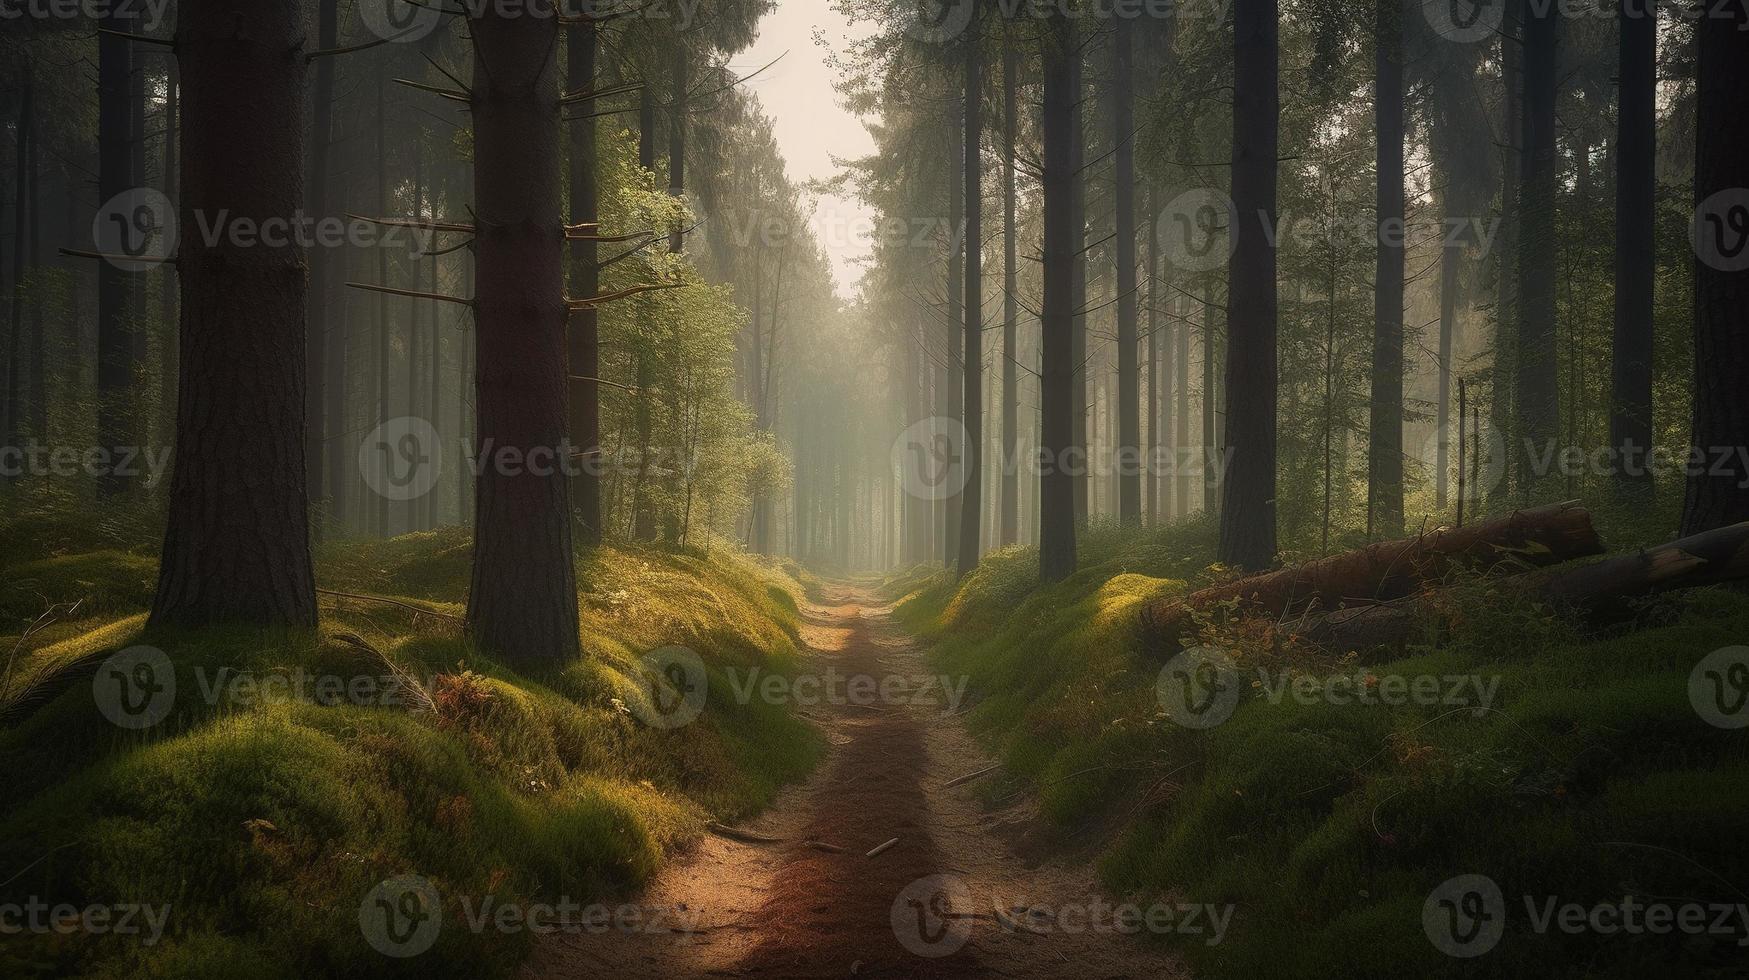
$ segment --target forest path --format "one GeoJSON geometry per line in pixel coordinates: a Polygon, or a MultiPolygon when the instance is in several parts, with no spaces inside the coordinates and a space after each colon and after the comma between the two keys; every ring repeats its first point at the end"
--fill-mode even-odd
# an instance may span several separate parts
{"type": "Polygon", "coordinates": [[[1033,822],[1023,805],[988,813],[974,799],[972,784],[949,788],[947,782],[994,765],[966,734],[957,716],[964,687],[958,679],[934,676],[915,641],[891,616],[891,607],[870,590],[850,582],[827,585],[823,605],[805,605],[803,634],[812,654],[802,673],[810,682],[795,685],[796,702],[831,742],[831,753],[808,783],[786,790],[762,817],[735,829],[781,841],[749,844],[710,834],[686,854],[676,855],[642,893],[622,901],[637,908],[635,926],[561,930],[540,938],[522,974],[526,978],[843,977],[981,977],[1169,978],[1184,975],[1181,965],[1164,950],[1091,923],[1105,902],[1086,867],[1038,863],[1021,858],[1010,846],[1033,822]],[[895,837],[899,841],[872,858],[867,854],[895,837]]]}

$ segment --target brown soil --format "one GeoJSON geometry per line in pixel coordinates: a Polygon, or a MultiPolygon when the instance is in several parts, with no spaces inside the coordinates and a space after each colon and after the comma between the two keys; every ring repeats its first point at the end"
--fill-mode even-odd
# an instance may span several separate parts
{"type": "Polygon", "coordinates": [[[804,609],[816,677],[837,677],[836,696],[802,710],[827,734],[834,751],[809,784],[786,791],[765,816],[736,829],[782,840],[779,844],[745,843],[711,835],[671,862],[643,894],[628,900],[690,925],[688,931],[644,930],[558,933],[542,938],[523,973],[528,978],[609,977],[619,980],[708,976],[803,978],[883,977],[977,977],[1174,978],[1184,974],[1176,959],[1139,939],[1100,931],[1040,928],[1036,910],[1096,902],[1099,892],[1085,866],[1026,863],[1009,845],[1035,825],[1022,805],[990,813],[977,804],[974,785],[945,788],[953,778],[991,766],[951,712],[943,686],[914,681],[933,673],[914,644],[871,593],[847,584],[827,589],[828,605],[804,609]],[[871,859],[868,852],[895,837],[899,842],[871,859]]]}

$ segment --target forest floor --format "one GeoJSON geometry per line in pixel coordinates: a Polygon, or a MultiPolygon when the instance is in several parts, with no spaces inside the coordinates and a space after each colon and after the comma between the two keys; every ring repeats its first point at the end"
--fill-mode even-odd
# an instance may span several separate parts
{"type": "Polygon", "coordinates": [[[863,584],[835,583],[821,589],[819,604],[803,605],[804,637],[812,653],[801,672],[822,681],[822,695],[802,710],[826,735],[832,754],[811,780],[785,791],[763,816],[735,829],[770,841],[746,842],[712,834],[668,864],[635,900],[645,921],[676,924],[633,929],[561,930],[540,941],[522,971],[527,978],[606,976],[625,978],[690,976],[831,977],[1002,977],[1167,978],[1185,975],[1182,964],[1160,946],[1114,933],[1100,910],[1111,910],[1085,859],[1049,859],[1028,833],[1037,823],[1027,801],[988,810],[973,796],[974,784],[947,785],[994,764],[962,727],[964,688],[933,674],[917,641],[892,617],[892,607],[863,584]],[[896,837],[897,842],[871,858],[868,853],[896,837]]]}

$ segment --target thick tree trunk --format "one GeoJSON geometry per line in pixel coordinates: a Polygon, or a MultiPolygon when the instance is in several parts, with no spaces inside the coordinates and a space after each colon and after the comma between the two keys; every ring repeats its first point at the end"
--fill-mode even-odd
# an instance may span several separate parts
{"type": "Polygon", "coordinates": [[[1117,295],[1117,362],[1118,416],[1116,428],[1116,462],[1118,470],[1118,518],[1125,525],[1140,526],[1142,512],[1140,406],[1135,193],[1133,20],[1119,16],[1114,25],[1112,66],[1114,165],[1116,289],[1117,295]]]}
{"type": "Polygon", "coordinates": [[[1039,555],[1041,581],[1051,583],[1064,579],[1076,570],[1076,481],[1063,464],[1075,443],[1074,354],[1073,266],[1079,237],[1075,230],[1074,184],[1080,179],[1073,168],[1073,143],[1079,140],[1074,104],[1079,97],[1074,61],[1079,57],[1073,21],[1060,15],[1049,21],[1043,36],[1043,161],[1042,184],[1044,217],[1041,379],[1040,385],[1041,449],[1039,555]]]}
{"type": "Polygon", "coordinates": [[[1744,378],[1749,376],[1749,326],[1745,322],[1749,299],[1749,204],[1740,188],[1749,169],[1749,118],[1743,111],[1749,97],[1749,16],[1740,5],[1731,5],[1730,16],[1703,18],[1698,29],[1699,100],[1695,168],[1697,259],[1695,269],[1693,445],[1708,455],[1706,471],[1688,478],[1682,522],[1685,535],[1749,519],[1749,476],[1739,454],[1749,443],[1749,401],[1743,397],[1744,378]]]}
{"type": "MultiPolygon", "coordinates": [[[[29,170],[30,146],[34,136],[33,113],[33,88],[28,79],[20,91],[16,124],[14,184],[14,210],[10,308],[7,326],[7,351],[5,365],[5,390],[3,411],[0,415],[0,437],[6,440],[4,445],[16,447],[22,445],[21,393],[24,389],[23,370],[24,312],[26,241],[31,176],[29,170]]],[[[31,378],[31,386],[40,386],[40,379],[31,378]]]]}
{"type": "MultiPolygon", "coordinates": [[[[159,309],[163,343],[160,371],[159,403],[162,422],[157,436],[162,444],[170,445],[173,438],[176,398],[178,318],[175,264],[166,262],[159,270],[162,277],[159,309]]],[[[179,145],[178,72],[175,60],[169,59],[166,74],[166,101],[164,121],[163,179],[165,196],[174,202],[177,194],[175,175],[177,171],[177,156],[179,145]]],[[[313,454],[321,448],[316,445],[308,451],[313,454]]],[[[320,488],[318,479],[309,485],[320,488]]]]}
{"type": "Polygon", "coordinates": [[[1652,412],[1654,284],[1657,271],[1655,242],[1657,5],[1650,0],[1620,0],[1618,131],[1616,145],[1615,311],[1612,364],[1611,441],[1618,455],[1614,486],[1634,497],[1651,489],[1651,475],[1643,464],[1652,440],[1652,412]],[[1636,465],[1620,465],[1621,460],[1634,460],[1636,465]]]}
{"type": "Polygon", "coordinates": [[[960,498],[959,535],[956,547],[956,571],[961,578],[975,568],[979,560],[982,511],[983,402],[982,313],[982,201],[981,164],[982,134],[982,67],[980,25],[975,15],[966,33],[963,162],[966,269],[964,289],[963,366],[963,408],[966,442],[963,450],[964,484],[960,498]]]}
{"type": "Polygon", "coordinates": [[[1239,0],[1235,9],[1235,75],[1232,197],[1240,220],[1234,232],[1235,249],[1229,266],[1227,391],[1240,393],[1228,406],[1225,444],[1232,451],[1222,486],[1219,555],[1222,562],[1239,568],[1260,569],[1274,563],[1276,550],[1277,294],[1275,246],[1269,237],[1276,221],[1279,96],[1277,84],[1279,19],[1276,0],[1239,0]]]}
{"type": "Polygon", "coordinates": [[[1018,270],[1016,164],[1015,150],[1018,130],[1018,87],[1019,51],[1011,42],[1004,42],[1003,190],[1004,224],[1004,287],[1002,430],[1003,438],[1000,530],[999,545],[1005,547],[1018,541],[1019,513],[1018,351],[1017,346],[1018,310],[1018,270]]]}
{"type": "MultiPolygon", "coordinates": [[[[599,378],[599,310],[589,307],[572,313],[567,336],[569,416],[569,434],[572,452],[581,453],[572,486],[572,504],[579,544],[593,545],[602,541],[602,474],[599,378]]],[[[573,223],[588,224],[598,221],[599,205],[597,146],[596,100],[589,98],[577,103],[577,118],[570,122],[570,199],[573,223]]],[[[567,86],[572,92],[592,90],[596,85],[600,27],[593,19],[567,27],[567,86]]],[[[581,299],[601,293],[597,243],[588,239],[570,242],[570,276],[572,296],[581,299]]]]}
{"type": "Polygon", "coordinates": [[[1532,566],[1545,566],[1600,553],[1602,548],[1587,510],[1572,501],[1461,528],[1442,528],[1426,535],[1381,543],[1288,568],[1204,589],[1182,599],[1159,600],[1148,605],[1141,614],[1143,629],[1151,642],[1168,643],[1183,640],[1195,629],[1195,613],[1234,603],[1244,612],[1280,617],[1312,610],[1333,610],[1346,605],[1390,601],[1408,596],[1460,569],[1505,572],[1532,566]]]}
{"type": "MultiPolygon", "coordinates": [[[[343,518],[337,468],[331,472],[332,490],[326,487],[324,470],[332,461],[328,439],[343,443],[348,440],[336,438],[339,419],[327,418],[330,344],[338,342],[330,336],[329,303],[332,288],[333,249],[319,247],[311,250],[307,364],[306,453],[308,493],[320,512],[312,528],[318,541],[330,527],[338,532],[343,518]]],[[[333,131],[335,57],[322,57],[314,63],[313,120],[310,152],[309,205],[318,220],[329,216],[329,176],[333,131]]],[[[327,51],[338,44],[338,0],[319,0],[316,48],[327,51]]]]}
{"type": "MultiPolygon", "coordinates": [[[[1528,445],[1538,454],[1546,453],[1559,438],[1559,397],[1556,364],[1557,323],[1555,202],[1557,186],[1557,149],[1558,33],[1562,16],[1556,4],[1529,3],[1524,34],[1524,170],[1520,192],[1521,238],[1518,258],[1517,405],[1521,449],[1528,445]]],[[[1553,491],[1552,473],[1532,473],[1532,459],[1522,459],[1521,485],[1528,500],[1553,491]]]]}
{"type": "MultiPolygon", "coordinates": [[[[181,369],[173,478],[152,623],[191,626],[236,621],[272,626],[314,626],[317,615],[309,537],[305,460],[306,268],[302,250],[294,244],[245,248],[223,235],[213,243],[191,233],[180,241],[181,369]]],[[[304,190],[305,29],[298,8],[239,0],[183,0],[177,38],[183,78],[182,227],[195,229],[197,216],[228,212],[234,220],[286,220],[302,211],[304,190]]]]}
{"type": "Polygon", "coordinates": [[[472,107],[475,128],[476,292],[476,398],[479,442],[490,460],[508,449],[540,467],[483,467],[476,483],[474,560],[466,621],[475,639],[486,651],[515,660],[564,661],[579,652],[579,622],[565,472],[554,457],[565,437],[566,342],[560,189],[559,89],[550,0],[533,0],[533,7],[547,16],[511,16],[488,5],[469,20],[476,51],[472,107]]]}
{"type": "Polygon", "coordinates": [[[1375,105],[1377,136],[1377,197],[1378,243],[1375,286],[1374,343],[1371,382],[1368,483],[1368,534],[1391,538],[1401,533],[1403,522],[1403,428],[1404,294],[1405,262],[1403,0],[1378,0],[1375,10],[1375,105]]]}
{"type": "MultiPolygon", "coordinates": [[[[1574,568],[1555,568],[1514,578],[1514,590],[1596,626],[1632,618],[1639,606],[1634,600],[1664,593],[1749,580],[1749,525],[1748,521],[1707,531],[1660,546],[1574,568]]],[[[1302,638],[1334,650],[1359,651],[1384,647],[1398,647],[1440,620],[1438,604],[1418,597],[1409,597],[1397,602],[1360,605],[1308,617],[1302,638]]]]}

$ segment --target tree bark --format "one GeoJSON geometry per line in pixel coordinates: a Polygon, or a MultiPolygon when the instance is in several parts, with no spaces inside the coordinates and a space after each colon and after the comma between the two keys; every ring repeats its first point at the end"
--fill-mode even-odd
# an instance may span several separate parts
{"type": "MultiPolygon", "coordinates": [[[[163,278],[160,297],[160,321],[164,339],[160,371],[159,403],[162,422],[158,437],[167,446],[173,437],[176,399],[177,357],[177,342],[178,338],[176,272],[174,263],[166,263],[158,269],[163,278]]],[[[164,119],[163,181],[165,196],[173,202],[176,198],[177,153],[179,146],[178,72],[175,59],[169,59],[166,74],[166,105],[164,119]]],[[[318,479],[310,485],[320,488],[318,479]]],[[[320,447],[312,447],[311,453],[318,451],[320,447]]]]}
{"type": "MultiPolygon", "coordinates": [[[[139,344],[133,306],[132,274],[107,261],[97,267],[97,442],[113,452],[138,444],[137,411],[132,399],[139,344]]],[[[113,34],[102,34],[98,40],[98,198],[105,204],[138,184],[133,164],[133,113],[130,104],[133,57],[130,40],[113,34]]],[[[113,495],[130,488],[132,480],[113,470],[97,480],[99,495],[113,495]]],[[[131,32],[134,18],[118,9],[106,17],[105,26],[116,31],[131,32]]]]}
{"type": "Polygon", "coordinates": [[[1041,380],[1040,384],[1041,448],[1039,557],[1041,582],[1049,584],[1066,578],[1076,570],[1076,480],[1062,464],[1076,442],[1074,337],[1073,270],[1079,235],[1075,231],[1074,185],[1080,177],[1075,173],[1073,145],[1079,138],[1074,105],[1079,97],[1075,61],[1079,56],[1073,22],[1060,14],[1049,20],[1043,35],[1043,208],[1044,212],[1041,380]]]}
{"type": "MultiPolygon", "coordinates": [[[[1517,408],[1521,446],[1532,446],[1539,454],[1547,451],[1559,438],[1559,395],[1555,355],[1557,310],[1555,289],[1557,232],[1555,221],[1557,147],[1558,35],[1561,15],[1557,4],[1529,3],[1524,34],[1524,170],[1520,191],[1520,231],[1518,263],[1517,408]]],[[[1552,473],[1532,473],[1532,460],[1525,457],[1519,475],[1527,500],[1553,490],[1552,473]]]]}
{"type": "MultiPolygon", "coordinates": [[[[1509,442],[1515,432],[1516,375],[1519,227],[1518,198],[1523,156],[1522,87],[1523,46],[1520,34],[1524,0],[1505,0],[1500,42],[1503,93],[1502,108],[1501,226],[1494,252],[1495,288],[1495,330],[1490,409],[1494,426],[1509,442]]],[[[1515,478],[1517,456],[1508,448],[1502,478],[1487,492],[1490,503],[1509,497],[1515,478]]]]}
{"type": "Polygon", "coordinates": [[[963,161],[965,236],[964,326],[963,331],[963,411],[966,439],[963,451],[964,483],[961,493],[956,563],[957,574],[962,578],[978,565],[982,522],[983,390],[982,327],[982,194],[981,171],[982,129],[982,66],[980,25],[974,9],[973,19],[966,32],[963,161]]]}
{"type": "MultiPolygon", "coordinates": [[[[0,436],[5,438],[5,445],[15,447],[22,445],[21,393],[24,389],[23,370],[24,312],[26,241],[31,176],[29,170],[30,146],[34,136],[33,105],[33,87],[27,77],[19,95],[16,126],[14,184],[14,215],[10,310],[8,326],[4,405],[0,418],[0,436]]],[[[40,386],[40,379],[31,378],[31,386],[40,386]]]]}
{"type": "MultiPolygon", "coordinates": [[[[1657,5],[1649,0],[1620,0],[1618,128],[1616,146],[1616,199],[1614,339],[1612,361],[1611,439],[1620,460],[1637,458],[1642,462],[1652,440],[1652,412],[1654,284],[1657,271],[1655,246],[1657,5]]],[[[1624,466],[1617,464],[1614,486],[1632,496],[1651,490],[1651,472],[1642,466],[1624,466]]]]}
{"type": "Polygon", "coordinates": [[[1004,228],[1003,286],[1004,290],[1002,432],[1003,439],[1000,532],[999,545],[1005,547],[1018,541],[1019,513],[1018,351],[1017,346],[1018,312],[1018,269],[1016,167],[1015,151],[1018,132],[1018,49],[1005,37],[1004,51],[1003,186],[1004,228]]]}
{"type": "Polygon", "coordinates": [[[1222,486],[1219,552],[1220,561],[1239,568],[1260,569],[1274,563],[1276,550],[1277,261],[1270,235],[1276,221],[1279,113],[1277,0],[1239,0],[1235,8],[1235,67],[1232,189],[1239,220],[1229,269],[1227,391],[1240,393],[1227,407],[1226,445],[1232,454],[1222,486]]]}
{"type": "MultiPolygon", "coordinates": [[[[175,455],[166,532],[151,623],[190,626],[232,621],[271,626],[313,627],[317,618],[306,487],[306,267],[301,247],[243,247],[224,235],[212,242],[190,233],[180,241],[181,359],[175,455]]],[[[178,27],[186,134],[182,166],[181,225],[194,230],[197,214],[285,220],[301,212],[305,190],[305,28],[298,7],[237,0],[184,0],[178,27]]]]}
{"type": "Polygon", "coordinates": [[[1185,639],[1195,628],[1195,613],[1230,604],[1249,614],[1284,616],[1311,610],[1329,611],[1348,605],[1389,601],[1406,597],[1460,569],[1497,572],[1550,565],[1603,552],[1588,511],[1574,502],[1566,502],[1460,528],[1441,528],[1429,534],[1377,544],[1284,569],[1200,590],[1185,598],[1161,600],[1149,604],[1141,614],[1144,632],[1151,642],[1168,643],[1185,639]]]}
{"type": "Polygon", "coordinates": [[[1404,187],[1404,131],[1403,0],[1377,0],[1375,30],[1375,105],[1377,136],[1377,198],[1378,242],[1375,287],[1375,313],[1369,436],[1368,533],[1391,538],[1401,533],[1403,522],[1403,471],[1404,251],[1405,194],[1404,187]]]}
{"type": "MultiPolygon", "coordinates": [[[[589,307],[572,313],[567,335],[569,416],[569,435],[573,451],[582,453],[572,487],[572,504],[579,544],[596,545],[602,540],[602,474],[599,384],[599,310],[589,307]]],[[[593,224],[599,217],[596,100],[590,97],[577,104],[578,117],[570,122],[570,201],[574,223],[593,224]]],[[[573,91],[589,91],[596,86],[600,27],[592,18],[567,27],[567,87],[573,91]]],[[[570,272],[572,295],[584,299],[601,293],[597,243],[589,240],[570,241],[570,272]]]]}
{"type": "Polygon", "coordinates": [[[1749,248],[1749,205],[1740,189],[1722,205],[1708,202],[1714,195],[1741,187],[1745,173],[1749,173],[1749,120],[1742,109],[1749,101],[1749,18],[1741,5],[1730,5],[1730,16],[1703,17],[1698,29],[1699,96],[1695,166],[1695,196],[1701,204],[1695,221],[1699,258],[1695,265],[1693,445],[1709,455],[1705,472],[1688,477],[1682,523],[1685,535],[1749,519],[1749,475],[1738,453],[1749,444],[1749,401],[1743,397],[1743,379],[1749,376],[1749,329],[1745,325],[1745,310],[1749,310],[1749,270],[1741,270],[1742,257],[1749,248]]]}
{"type": "MultiPolygon", "coordinates": [[[[1634,600],[1670,592],[1749,580],[1749,525],[1748,521],[1703,532],[1660,546],[1570,569],[1556,568],[1515,578],[1513,589],[1594,626],[1630,619],[1637,608],[1634,600]]],[[[1342,651],[1401,646],[1432,622],[1438,623],[1438,608],[1421,598],[1409,597],[1397,602],[1361,605],[1309,617],[1301,637],[1328,648],[1342,651]]]]}
{"type": "MultiPolygon", "coordinates": [[[[479,442],[488,460],[508,448],[533,462],[563,446],[566,426],[566,339],[559,161],[559,98],[551,0],[532,0],[536,16],[517,16],[488,4],[468,18],[475,47],[474,90],[471,99],[475,127],[476,291],[476,398],[479,442]]],[[[579,621],[565,471],[559,466],[512,468],[486,465],[476,480],[474,561],[467,614],[468,628],[484,650],[514,660],[547,662],[575,657],[579,651],[579,621]]]]}
{"type": "MultiPolygon", "coordinates": [[[[335,257],[332,249],[318,247],[309,251],[310,285],[307,363],[306,453],[308,493],[319,509],[320,516],[313,524],[313,533],[319,541],[330,526],[337,530],[343,527],[343,496],[340,492],[339,473],[328,440],[343,444],[348,440],[336,438],[340,419],[328,417],[329,354],[330,336],[329,303],[333,289],[331,271],[335,257]],[[325,478],[333,482],[330,490],[325,483],[325,478]]],[[[311,140],[309,205],[318,220],[329,215],[329,176],[333,131],[335,57],[316,59],[312,104],[313,124],[311,140]]],[[[317,50],[336,48],[338,32],[338,0],[319,0],[317,50]]]]}
{"type": "Polygon", "coordinates": [[[1112,68],[1114,167],[1116,289],[1117,295],[1117,397],[1116,456],[1118,487],[1118,518],[1123,525],[1140,526],[1142,516],[1141,451],[1139,384],[1138,296],[1135,197],[1133,20],[1119,16],[1114,23],[1112,68]]]}

